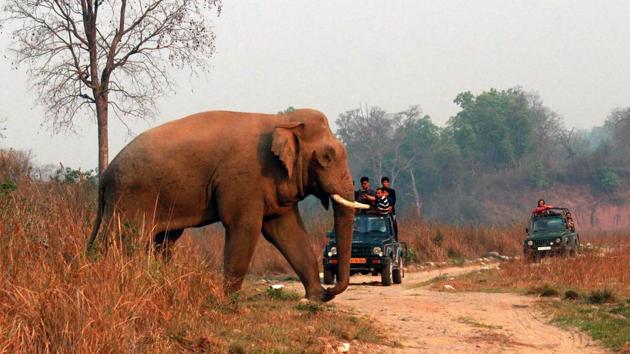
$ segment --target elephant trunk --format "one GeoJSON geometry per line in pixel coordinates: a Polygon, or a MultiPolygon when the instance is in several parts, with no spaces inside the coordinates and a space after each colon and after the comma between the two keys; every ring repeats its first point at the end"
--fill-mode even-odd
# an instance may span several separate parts
{"type": "MultiPolygon", "coordinates": [[[[341,293],[348,287],[350,272],[350,263],[352,244],[352,240],[354,221],[354,209],[334,201],[333,205],[334,215],[334,226],[336,237],[336,242],[338,253],[338,265],[337,284],[333,287],[327,289],[328,294],[334,296],[341,293]]],[[[347,200],[354,200],[353,193],[344,193],[342,197],[347,200]]]]}

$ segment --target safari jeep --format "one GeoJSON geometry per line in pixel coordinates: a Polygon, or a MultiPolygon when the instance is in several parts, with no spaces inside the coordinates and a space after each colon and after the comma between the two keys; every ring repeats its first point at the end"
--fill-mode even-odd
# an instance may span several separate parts
{"type": "MultiPolygon", "coordinates": [[[[406,243],[399,243],[392,216],[388,215],[364,214],[356,214],[355,219],[350,266],[350,276],[358,273],[363,274],[381,275],[382,285],[388,286],[393,283],[400,284],[404,275],[404,258],[406,251],[406,243]]],[[[329,241],[324,251],[323,264],[325,284],[334,284],[338,262],[335,233],[332,231],[327,234],[329,241]]]]}
{"type": "Polygon", "coordinates": [[[523,243],[524,253],[525,257],[529,260],[536,260],[543,256],[552,255],[558,255],[571,256],[576,255],[580,247],[579,236],[567,221],[567,214],[569,210],[566,208],[551,208],[541,213],[532,215],[526,230],[527,235],[523,243]]]}

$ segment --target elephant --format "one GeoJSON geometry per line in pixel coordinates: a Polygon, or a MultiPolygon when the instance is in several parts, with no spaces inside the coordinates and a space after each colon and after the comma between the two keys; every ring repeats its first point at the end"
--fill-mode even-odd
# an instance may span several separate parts
{"type": "Polygon", "coordinates": [[[212,111],[195,114],[152,128],[139,135],[120,151],[103,173],[100,183],[96,221],[88,242],[88,251],[92,251],[96,239],[107,238],[114,224],[120,225],[120,220],[135,226],[152,219],[151,237],[156,251],[167,253],[186,227],[200,227],[221,221],[225,229],[223,290],[228,294],[240,290],[258,240],[261,234],[283,254],[302,282],[307,299],[320,302],[329,301],[346,289],[349,282],[349,269],[355,208],[368,207],[354,201],[353,185],[344,145],[332,133],[325,115],[316,110],[300,109],[278,115],[221,111],[212,111]],[[339,262],[337,284],[327,289],[321,287],[316,257],[308,245],[308,239],[297,203],[310,195],[316,196],[327,210],[332,201],[339,262]]]}

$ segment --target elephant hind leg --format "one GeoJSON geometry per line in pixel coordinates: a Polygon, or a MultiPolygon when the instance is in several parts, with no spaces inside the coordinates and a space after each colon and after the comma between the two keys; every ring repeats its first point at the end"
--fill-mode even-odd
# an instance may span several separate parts
{"type": "Polygon", "coordinates": [[[164,261],[167,262],[169,261],[172,255],[172,248],[175,242],[180,238],[183,233],[184,229],[178,229],[176,230],[169,230],[160,232],[155,235],[153,242],[153,249],[156,255],[161,255],[164,261]]]}

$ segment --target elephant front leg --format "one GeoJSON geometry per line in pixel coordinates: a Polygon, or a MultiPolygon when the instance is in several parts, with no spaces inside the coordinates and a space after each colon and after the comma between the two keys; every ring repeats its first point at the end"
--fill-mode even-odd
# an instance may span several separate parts
{"type": "Polygon", "coordinates": [[[249,267],[257,241],[260,236],[260,221],[254,225],[243,222],[237,222],[230,225],[226,225],[226,236],[224,254],[224,293],[231,294],[241,289],[242,284],[249,267]]]}
{"type": "Polygon", "coordinates": [[[298,275],[306,290],[306,297],[311,300],[318,301],[330,301],[332,298],[320,284],[319,271],[316,258],[311,249],[309,242],[309,237],[303,226],[302,221],[296,206],[293,211],[286,215],[272,219],[264,221],[262,231],[265,238],[273,244],[284,256],[298,275]]]}

